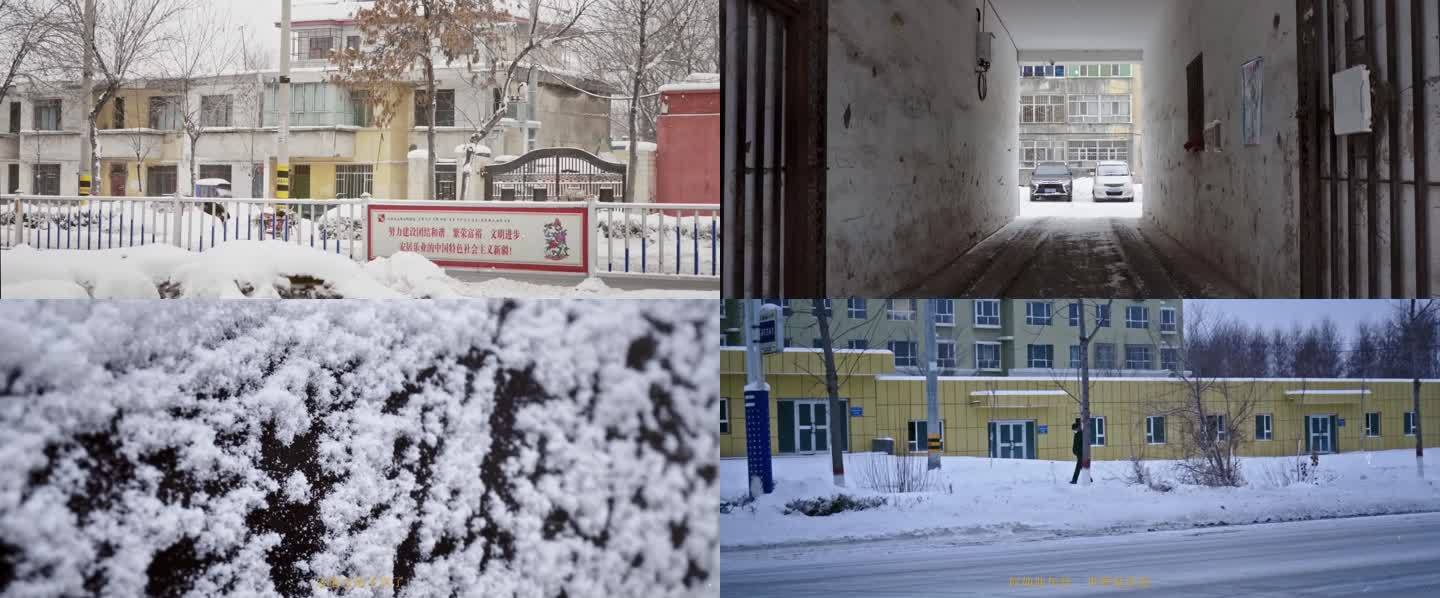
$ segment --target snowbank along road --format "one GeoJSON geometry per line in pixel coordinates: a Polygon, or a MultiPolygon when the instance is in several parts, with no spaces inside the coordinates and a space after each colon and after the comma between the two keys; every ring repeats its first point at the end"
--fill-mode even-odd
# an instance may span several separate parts
{"type": "Polygon", "coordinates": [[[0,596],[391,596],[691,596],[716,592],[718,557],[714,408],[718,406],[718,330],[713,302],[467,301],[466,302],[170,303],[7,302],[0,305],[0,492],[0,596]]]}

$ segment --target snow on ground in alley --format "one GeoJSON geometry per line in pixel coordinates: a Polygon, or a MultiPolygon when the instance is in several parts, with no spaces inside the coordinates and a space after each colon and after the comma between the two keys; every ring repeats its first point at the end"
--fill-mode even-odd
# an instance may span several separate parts
{"type": "Polygon", "coordinates": [[[715,594],[719,577],[714,412],[719,400],[717,314],[711,301],[475,301],[456,302],[164,302],[2,302],[0,310],[0,445],[0,596],[300,596],[309,595],[390,596],[392,588],[369,586],[386,577],[402,596],[486,595],[531,597],[688,596],[715,594]],[[365,580],[366,587],[329,589],[316,582],[337,577],[365,580]]]}
{"type": "MultiPolygon", "coordinates": [[[[863,468],[876,453],[858,453],[846,455],[847,487],[843,492],[855,496],[885,496],[889,504],[872,510],[851,511],[820,517],[781,513],[786,503],[799,498],[833,496],[843,490],[833,486],[829,454],[774,458],[775,492],[720,516],[721,544],[726,549],[800,543],[946,536],[980,543],[1020,537],[1106,533],[1208,524],[1233,524],[1368,514],[1440,510],[1440,475],[1431,470],[1424,481],[1417,478],[1413,449],[1321,456],[1316,482],[1283,483],[1280,472],[1295,466],[1296,458],[1245,458],[1242,469],[1248,485],[1232,489],[1175,484],[1170,461],[1146,461],[1153,475],[1174,485],[1172,492],[1159,492],[1123,481],[1132,466],[1129,461],[1095,461],[1092,486],[1069,485],[1075,462],[945,457],[933,491],[923,493],[885,494],[860,488],[863,468]]],[[[721,461],[721,499],[732,501],[747,495],[747,462],[741,458],[721,461]]]]}
{"type": "Polygon", "coordinates": [[[0,298],[29,299],[92,297],[97,299],[192,298],[266,298],[289,297],[380,298],[525,297],[552,298],[578,297],[718,299],[718,291],[686,290],[620,290],[593,276],[573,285],[533,283],[507,279],[502,274],[481,282],[460,281],[419,254],[405,252],[361,264],[337,253],[281,241],[234,241],[219,244],[199,253],[164,244],[153,244],[136,247],[89,250],[34,249],[25,245],[0,252],[0,298]]]}
{"type": "Polygon", "coordinates": [[[1090,177],[1075,178],[1074,202],[1052,201],[1029,201],[1029,188],[1025,186],[1017,187],[1016,199],[1019,205],[1018,218],[1037,218],[1046,217],[1084,219],[1109,218],[1139,218],[1142,214],[1143,184],[1134,184],[1135,201],[1131,202],[1094,202],[1092,195],[1094,179],[1090,177]]]}

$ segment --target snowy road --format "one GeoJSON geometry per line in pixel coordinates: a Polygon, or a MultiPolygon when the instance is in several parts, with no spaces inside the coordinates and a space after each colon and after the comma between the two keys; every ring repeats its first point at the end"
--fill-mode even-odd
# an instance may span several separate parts
{"type": "Polygon", "coordinates": [[[940,544],[922,541],[843,545],[797,553],[795,549],[726,552],[722,557],[721,591],[723,596],[964,596],[1015,595],[1288,596],[1347,596],[1351,595],[1440,596],[1440,512],[1210,528],[988,545],[940,544]],[[1070,585],[1010,586],[1012,577],[1070,578],[1070,585]],[[1133,578],[1132,586],[1101,585],[1103,576],[1133,578]]]}

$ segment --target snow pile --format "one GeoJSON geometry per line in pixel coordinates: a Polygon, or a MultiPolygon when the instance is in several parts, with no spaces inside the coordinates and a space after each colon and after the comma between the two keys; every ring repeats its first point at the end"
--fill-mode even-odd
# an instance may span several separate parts
{"type": "MultiPolygon", "coordinates": [[[[888,494],[861,489],[861,473],[871,453],[846,455],[847,489],[833,486],[829,454],[774,459],[775,492],[720,516],[721,540],[726,549],[803,542],[824,542],[897,537],[962,536],[970,542],[1009,538],[1080,534],[1372,514],[1440,510],[1440,475],[1418,480],[1412,450],[1321,455],[1319,467],[1307,482],[1277,483],[1278,472],[1294,468],[1295,458],[1245,458],[1242,469],[1249,484],[1239,488],[1212,488],[1178,484],[1167,461],[1146,461],[1152,475],[1174,487],[1170,492],[1159,492],[1124,481],[1132,465],[1127,461],[1094,461],[1092,486],[1069,485],[1075,462],[945,457],[929,492],[888,494]],[[841,492],[858,497],[887,497],[885,507],[818,518],[783,514],[784,506],[792,500],[832,496],[841,492]]],[[[721,461],[721,498],[727,502],[742,503],[748,487],[745,459],[726,459],[721,461]]]]}
{"type": "MultiPolygon", "coordinates": [[[[690,596],[716,593],[719,579],[714,409],[718,402],[718,327],[712,302],[473,301],[464,303],[320,302],[177,302],[164,304],[17,301],[0,304],[0,374],[0,570],[0,593],[10,595],[325,595],[322,579],[373,579],[393,584],[395,596],[690,596]]],[[[345,595],[392,595],[389,587],[345,589],[345,595]]]]}
{"type": "Polygon", "coordinates": [[[388,258],[380,257],[365,264],[363,269],[367,274],[386,286],[413,298],[445,298],[461,296],[455,287],[456,281],[448,276],[443,269],[419,254],[410,252],[400,252],[388,258]]]}

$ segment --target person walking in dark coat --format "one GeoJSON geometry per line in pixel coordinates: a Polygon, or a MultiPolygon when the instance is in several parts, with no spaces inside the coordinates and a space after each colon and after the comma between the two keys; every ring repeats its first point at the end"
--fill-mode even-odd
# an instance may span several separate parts
{"type": "Polygon", "coordinates": [[[1082,441],[1080,427],[1080,420],[1076,419],[1072,425],[1073,435],[1073,443],[1072,452],[1076,458],[1076,463],[1074,473],[1069,484],[1076,484],[1081,470],[1082,441]]]}

